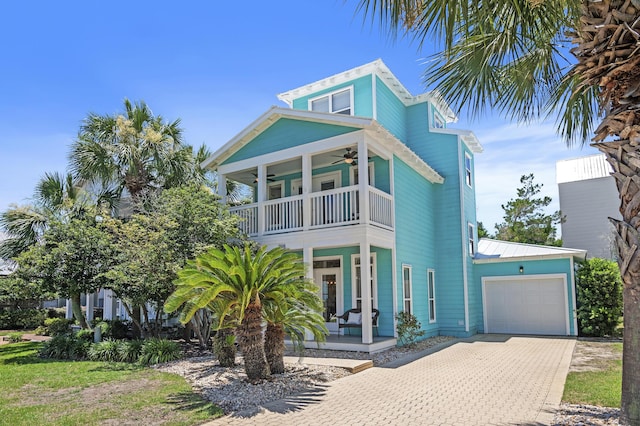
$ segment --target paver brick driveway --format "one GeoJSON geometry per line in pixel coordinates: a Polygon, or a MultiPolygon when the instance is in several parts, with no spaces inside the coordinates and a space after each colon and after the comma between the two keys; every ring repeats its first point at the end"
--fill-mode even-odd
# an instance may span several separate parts
{"type": "Polygon", "coordinates": [[[446,348],[396,368],[372,368],[360,373],[334,381],[327,388],[267,404],[262,412],[248,417],[225,417],[210,424],[249,425],[469,425],[520,424],[528,425],[549,424],[559,403],[575,343],[575,339],[490,335],[478,335],[461,340],[446,348]]]}

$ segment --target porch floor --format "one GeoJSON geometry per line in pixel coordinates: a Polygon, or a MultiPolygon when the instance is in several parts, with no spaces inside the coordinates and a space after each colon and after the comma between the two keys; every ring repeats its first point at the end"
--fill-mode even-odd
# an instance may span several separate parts
{"type": "MultiPolygon", "coordinates": [[[[327,337],[326,342],[322,343],[318,346],[317,342],[311,340],[304,343],[305,348],[312,349],[320,349],[342,351],[350,351],[372,353],[378,352],[397,346],[397,340],[395,337],[381,336],[374,336],[372,344],[363,344],[361,336],[357,335],[338,335],[332,334],[327,337]]],[[[285,342],[290,346],[290,341],[285,342]]]]}

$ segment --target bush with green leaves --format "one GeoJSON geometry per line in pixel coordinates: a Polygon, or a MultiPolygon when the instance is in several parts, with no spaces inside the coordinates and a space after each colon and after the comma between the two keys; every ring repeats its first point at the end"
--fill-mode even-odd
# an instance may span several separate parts
{"type": "Polygon", "coordinates": [[[83,341],[91,343],[94,341],[94,331],[90,330],[80,330],[75,333],[77,339],[83,341]]]}
{"type": "Polygon", "coordinates": [[[622,285],[618,265],[614,261],[598,258],[591,258],[580,264],[576,274],[577,294],[577,316],[580,334],[587,336],[612,336],[616,334],[616,330],[622,313],[622,285]]]}
{"type": "Polygon", "coordinates": [[[404,346],[405,345],[409,346],[415,343],[417,339],[425,335],[425,330],[421,330],[421,324],[413,314],[401,310],[396,316],[397,324],[397,331],[400,343],[404,346]]]}
{"type": "Polygon", "coordinates": [[[37,327],[42,325],[46,316],[46,311],[39,309],[5,309],[0,311],[0,329],[36,329],[37,327]]]}
{"type": "Polygon", "coordinates": [[[64,318],[59,318],[56,317],[52,318],[48,318],[44,320],[44,325],[46,329],[45,335],[53,336],[57,336],[67,334],[71,332],[70,326],[73,324],[73,320],[69,320],[64,318]]]}
{"type": "Polygon", "coordinates": [[[138,360],[141,365],[149,365],[168,362],[178,359],[182,357],[182,351],[180,347],[176,342],[165,339],[155,338],[151,338],[144,341],[139,359],[138,360]]]}
{"type": "Polygon", "coordinates": [[[99,343],[92,344],[88,352],[88,358],[93,361],[117,362],[121,361],[121,348],[124,344],[124,341],[107,338],[99,343]]]}
{"type": "Polygon", "coordinates": [[[126,339],[129,328],[129,322],[118,319],[114,320],[100,320],[93,323],[94,327],[100,327],[101,331],[102,338],[122,339],[126,339]]]}
{"type": "Polygon", "coordinates": [[[137,362],[140,357],[142,351],[142,347],[145,341],[137,339],[135,340],[119,340],[123,343],[118,347],[119,353],[119,360],[123,362],[127,362],[132,363],[137,362]]]}
{"type": "Polygon", "coordinates": [[[7,340],[11,343],[18,343],[22,342],[23,338],[23,333],[15,332],[16,333],[11,333],[6,336],[7,340]]]}
{"type": "Polygon", "coordinates": [[[45,358],[64,359],[79,360],[86,359],[91,343],[85,340],[78,339],[76,335],[71,333],[56,336],[44,343],[44,344],[40,350],[40,356],[45,358]]]}

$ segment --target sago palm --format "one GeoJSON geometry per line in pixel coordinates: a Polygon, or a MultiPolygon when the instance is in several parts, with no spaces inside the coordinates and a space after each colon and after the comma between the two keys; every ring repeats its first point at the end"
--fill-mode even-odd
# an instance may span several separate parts
{"type": "MultiPolygon", "coordinates": [[[[236,333],[245,364],[245,370],[249,380],[256,381],[269,377],[270,373],[264,349],[263,323],[264,319],[263,304],[284,306],[288,296],[296,294],[305,283],[304,270],[297,255],[281,248],[268,249],[263,246],[254,253],[248,244],[241,248],[225,245],[224,250],[212,249],[198,256],[180,271],[176,282],[177,288],[166,303],[166,309],[171,312],[180,308],[185,318],[191,317],[199,308],[212,306],[212,301],[219,301],[216,316],[221,323],[230,317],[237,322],[236,333]]],[[[224,324],[219,324],[215,327],[220,328],[224,324]]]]}
{"type": "Polygon", "coordinates": [[[595,130],[593,145],[605,154],[612,167],[620,198],[621,221],[614,220],[619,267],[624,284],[624,343],[621,422],[640,425],[640,0],[487,0],[359,0],[360,9],[396,33],[412,37],[421,47],[431,42],[430,36],[442,45],[442,51],[431,57],[425,73],[425,84],[436,86],[441,94],[458,109],[465,105],[473,115],[489,108],[493,108],[516,120],[525,122],[549,114],[557,117],[558,130],[568,144],[587,142],[595,130]]]}

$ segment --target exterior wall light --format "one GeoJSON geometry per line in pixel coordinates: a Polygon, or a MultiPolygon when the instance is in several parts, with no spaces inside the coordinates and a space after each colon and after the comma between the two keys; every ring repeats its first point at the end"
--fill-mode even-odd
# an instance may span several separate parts
{"type": "Polygon", "coordinates": [[[519,267],[519,273],[522,274],[524,273],[524,268],[521,264],[519,267]]]}

